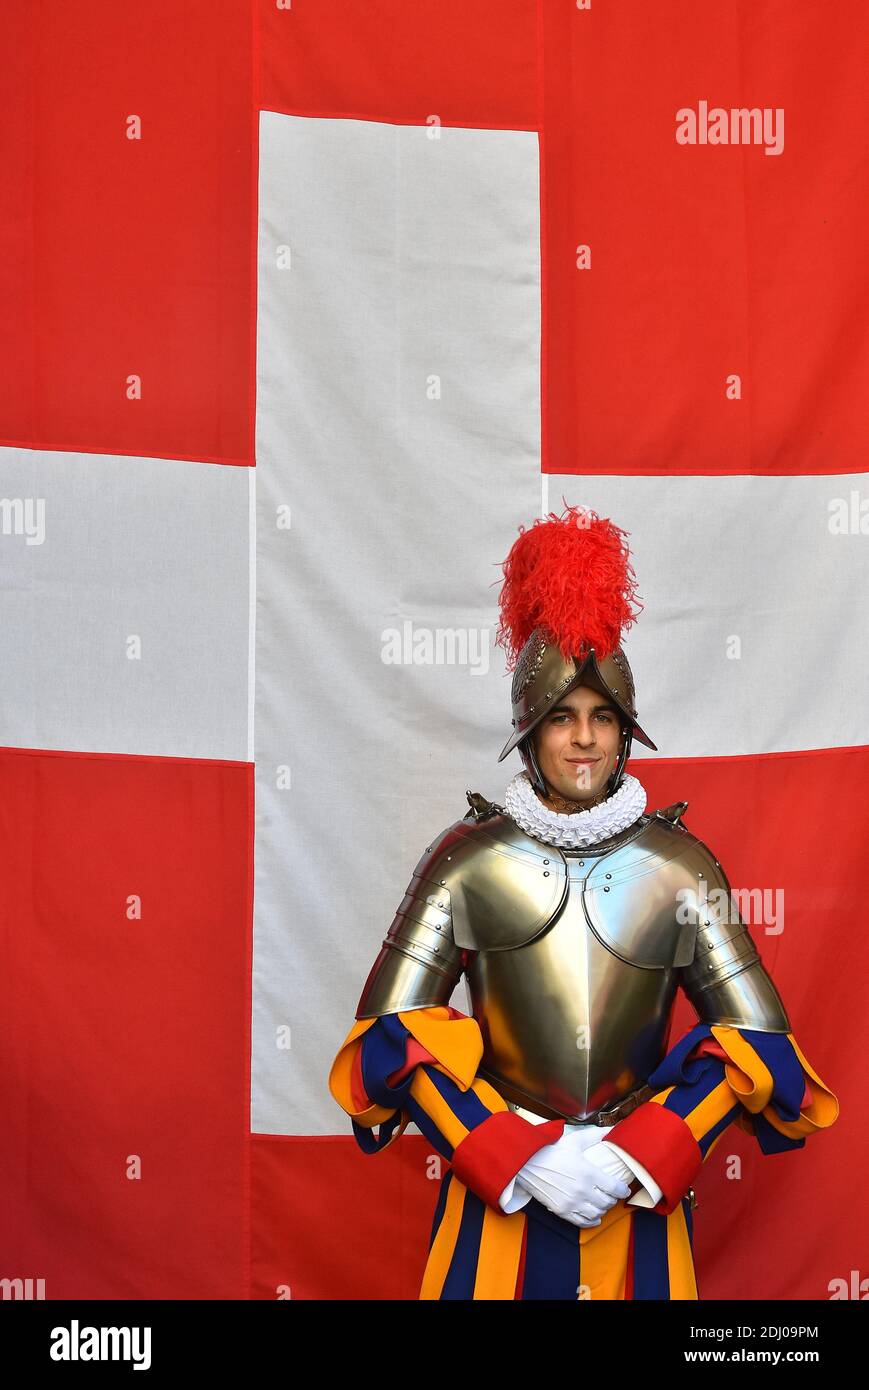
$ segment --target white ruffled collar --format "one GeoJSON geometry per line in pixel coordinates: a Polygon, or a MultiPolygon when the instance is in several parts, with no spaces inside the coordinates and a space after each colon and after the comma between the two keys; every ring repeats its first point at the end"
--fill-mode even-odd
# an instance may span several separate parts
{"type": "Polygon", "coordinates": [[[607,839],[632,825],[645,812],[648,795],[638,779],[629,774],[624,776],[618,792],[587,811],[571,814],[554,812],[540,801],[526,772],[522,770],[514,776],[507,788],[504,807],[508,815],[527,833],[548,844],[564,848],[579,848],[593,845],[607,839]]]}

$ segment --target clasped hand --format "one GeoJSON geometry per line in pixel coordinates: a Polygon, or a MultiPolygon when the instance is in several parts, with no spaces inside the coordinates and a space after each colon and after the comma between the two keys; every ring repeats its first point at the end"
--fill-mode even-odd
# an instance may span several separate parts
{"type": "Polygon", "coordinates": [[[612,1127],[606,1128],[593,1125],[568,1125],[558,1140],[541,1148],[529,1158],[517,1176],[517,1182],[553,1213],[573,1224],[583,1227],[598,1225],[605,1213],[620,1199],[627,1197],[631,1190],[627,1183],[601,1165],[609,1164],[609,1151],[600,1143],[612,1127]]]}

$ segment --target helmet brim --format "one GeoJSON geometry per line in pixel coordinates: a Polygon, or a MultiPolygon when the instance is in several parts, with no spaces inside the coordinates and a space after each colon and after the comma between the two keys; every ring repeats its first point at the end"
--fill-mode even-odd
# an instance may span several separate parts
{"type": "MultiPolygon", "coordinates": [[[[564,693],[584,683],[601,692],[619,711],[623,718],[631,727],[633,737],[653,751],[658,751],[657,747],[643,729],[631,716],[618,697],[606,684],[600,672],[594,656],[591,652],[577,672],[575,677],[565,689],[564,693]]],[[[525,738],[532,733],[550,711],[544,709],[524,727],[514,730],[498,757],[499,763],[525,738]]]]}

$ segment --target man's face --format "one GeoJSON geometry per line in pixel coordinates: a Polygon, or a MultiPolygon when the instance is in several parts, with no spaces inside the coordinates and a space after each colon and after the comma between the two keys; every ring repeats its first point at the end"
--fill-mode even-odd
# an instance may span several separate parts
{"type": "Polygon", "coordinates": [[[571,689],[543,719],[532,736],[539,766],[551,790],[564,798],[581,801],[591,800],[603,790],[617,763],[622,740],[618,711],[600,692],[589,686],[579,686],[571,689]]]}

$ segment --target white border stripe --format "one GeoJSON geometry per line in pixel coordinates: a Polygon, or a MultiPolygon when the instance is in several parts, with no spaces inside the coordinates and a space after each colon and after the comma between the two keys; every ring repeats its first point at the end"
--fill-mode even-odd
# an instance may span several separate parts
{"type": "Polygon", "coordinates": [[[256,558],[257,536],[256,511],[256,466],[251,466],[248,470],[249,475],[248,498],[249,509],[248,526],[249,570],[248,619],[248,721],[247,760],[252,763],[255,759],[255,697],[256,675],[256,558]]]}

